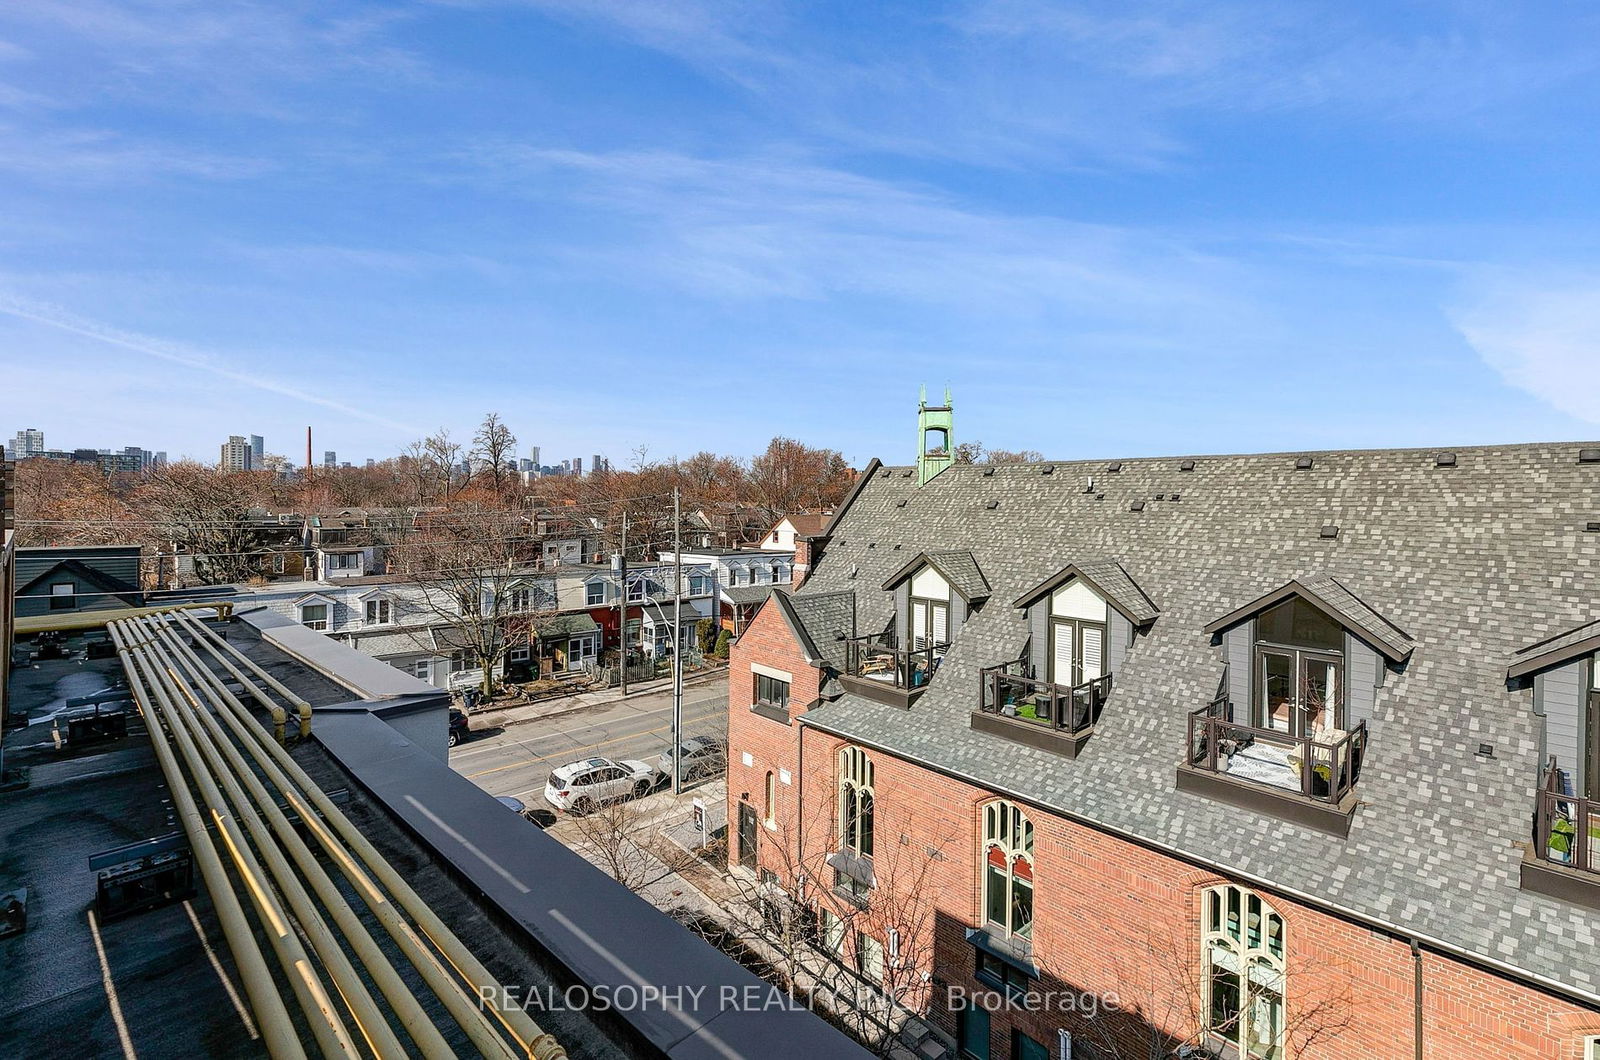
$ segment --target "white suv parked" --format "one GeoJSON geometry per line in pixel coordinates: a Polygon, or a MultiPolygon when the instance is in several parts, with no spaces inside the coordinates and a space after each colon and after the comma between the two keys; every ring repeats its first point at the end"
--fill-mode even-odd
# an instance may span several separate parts
{"type": "Polygon", "coordinates": [[[630,797],[638,798],[648,794],[654,788],[658,775],[657,770],[646,762],[636,760],[614,761],[606,758],[596,757],[562,766],[552,771],[544,793],[546,800],[557,808],[580,814],[588,813],[604,803],[630,797]]]}

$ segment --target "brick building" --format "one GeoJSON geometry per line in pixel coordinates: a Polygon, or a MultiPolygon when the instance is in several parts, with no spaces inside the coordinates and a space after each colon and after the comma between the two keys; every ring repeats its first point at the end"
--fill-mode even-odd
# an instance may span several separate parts
{"type": "Polygon", "coordinates": [[[1595,592],[1600,580],[1600,448],[1574,444],[950,466],[948,402],[915,467],[870,466],[830,524],[801,545],[804,585],[775,593],[732,649],[729,738],[730,864],[756,877],[820,947],[941,1028],[960,1055],[1002,1058],[1085,1057],[1600,1059],[1600,692],[1595,592]]]}

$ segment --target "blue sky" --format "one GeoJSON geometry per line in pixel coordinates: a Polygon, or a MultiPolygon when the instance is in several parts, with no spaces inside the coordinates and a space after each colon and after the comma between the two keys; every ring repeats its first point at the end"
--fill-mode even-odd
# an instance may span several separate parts
{"type": "Polygon", "coordinates": [[[917,384],[954,389],[957,437],[1060,457],[1591,438],[1600,432],[1600,12],[1590,3],[931,2],[786,4],[764,0],[547,0],[364,4],[299,0],[30,0],[0,10],[0,435],[38,425],[53,445],[140,446],[212,458],[227,433],[258,433],[294,456],[306,425],[346,459],[386,455],[440,424],[462,437],[491,408],[547,457],[756,451],[775,432],[842,449],[850,458],[910,459],[917,384]]]}

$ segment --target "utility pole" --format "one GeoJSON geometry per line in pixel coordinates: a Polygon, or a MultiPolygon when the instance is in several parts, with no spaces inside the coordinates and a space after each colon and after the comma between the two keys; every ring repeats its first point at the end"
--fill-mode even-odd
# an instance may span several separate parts
{"type": "Polygon", "coordinates": [[[622,524],[619,553],[615,566],[617,575],[619,624],[619,663],[621,670],[620,690],[622,696],[626,698],[628,686],[627,665],[627,583],[626,547],[627,535],[627,514],[625,510],[622,514],[622,524]]]}
{"type": "Polygon", "coordinates": [[[683,570],[681,530],[681,503],[679,487],[674,486],[674,555],[675,559],[674,592],[673,711],[672,715],[673,765],[672,790],[675,795],[681,793],[682,700],[683,686],[682,658],[683,640],[681,633],[683,579],[683,570]]]}

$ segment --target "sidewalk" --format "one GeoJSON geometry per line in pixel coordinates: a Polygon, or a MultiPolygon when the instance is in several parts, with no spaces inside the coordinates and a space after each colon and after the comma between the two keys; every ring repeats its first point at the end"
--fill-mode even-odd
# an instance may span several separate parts
{"type": "MultiPolygon", "coordinates": [[[[625,702],[620,688],[607,688],[551,698],[539,702],[502,708],[493,706],[479,708],[470,712],[474,728],[502,728],[549,719],[600,705],[625,702]]],[[[654,693],[671,692],[673,679],[668,676],[630,684],[626,701],[654,693]]],[[[728,670],[723,666],[685,676],[684,687],[686,691],[726,678],[728,670]]]]}

